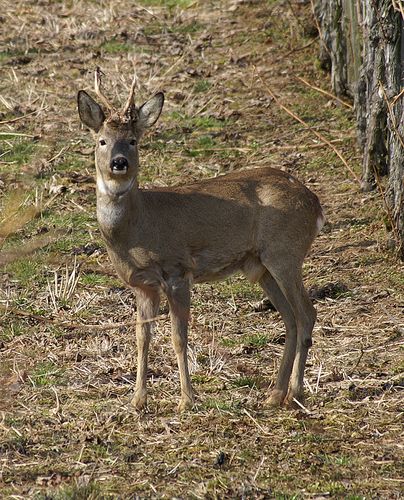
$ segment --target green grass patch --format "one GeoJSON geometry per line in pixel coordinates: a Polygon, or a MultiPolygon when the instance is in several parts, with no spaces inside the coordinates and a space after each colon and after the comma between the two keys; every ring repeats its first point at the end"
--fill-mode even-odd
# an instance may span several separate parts
{"type": "MultiPolygon", "coordinates": [[[[168,31],[166,27],[161,24],[157,21],[158,22],[150,22],[146,25],[143,27],[143,31],[144,35],[149,36],[156,36],[164,34],[168,31]]],[[[144,46],[143,49],[141,50],[144,50],[144,46]]],[[[147,50],[144,51],[147,52],[147,50]]]]}
{"type": "Polygon", "coordinates": [[[186,153],[191,157],[204,156],[210,155],[214,153],[214,149],[216,145],[215,140],[209,135],[204,135],[199,137],[198,137],[196,141],[195,148],[190,149],[186,149],[186,153]]]}
{"type": "Polygon", "coordinates": [[[229,124],[229,120],[225,119],[219,119],[215,117],[207,115],[201,116],[189,116],[176,111],[170,114],[170,118],[175,122],[182,126],[188,127],[193,130],[202,130],[221,129],[229,124]]]}
{"type": "Polygon", "coordinates": [[[121,282],[109,276],[92,272],[84,274],[80,277],[80,284],[91,287],[94,286],[101,286],[105,287],[120,286],[121,282]]]}
{"type": "Polygon", "coordinates": [[[185,9],[190,7],[195,1],[196,0],[140,0],[139,3],[146,6],[156,6],[165,7],[169,9],[172,9],[177,7],[180,8],[185,9]]]}
{"type": "MultiPolygon", "coordinates": [[[[75,248],[83,246],[90,241],[90,237],[89,233],[91,232],[94,243],[102,245],[101,237],[98,231],[98,226],[96,218],[95,199],[95,195],[91,195],[91,200],[89,203],[86,211],[77,211],[73,212],[61,209],[57,210],[45,210],[40,217],[30,222],[25,228],[28,233],[28,236],[44,227],[48,229],[51,235],[53,230],[58,231],[58,237],[44,248],[36,253],[36,259],[43,260],[50,254],[55,253],[71,253],[75,248]]],[[[14,246],[21,240],[18,234],[9,238],[9,243],[3,248],[6,250],[13,245],[14,246]]]]}
{"type": "Polygon", "coordinates": [[[11,56],[9,52],[7,51],[0,51],[0,62],[3,62],[8,60],[11,56]]]}
{"type": "Polygon", "coordinates": [[[52,225],[58,229],[74,229],[74,231],[85,230],[94,230],[97,226],[95,204],[94,208],[87,211],[68,212],[62,211],[58,212],[54,211],[44,212],[42,219],[42,224],[46,223],[52,225]]]}
{"type": "MultiPolygon", "coordinates": [[[[60,338],[63,339],[66,335],[66,330],[62,325],[61,327],[50,324],[48,325],[47,326],[47,331],[56,339],[60,338]]],[[[49,315],[49,311],[44,311],[41,313],[45,316],[49,315]]]]}
{"type": "Polygon", "coordinates": [[[396,287],[400,289],[403,289],[404,285],[404,274],[401,270],[397,269],[398,270],[390,269],[387,273],[386,275],[388,280],[392,287],[396,287]]]}
{"type": "MultiPolygon", "coordinates": [[[[62,173],[72,171],[77,171],[81,172],[84,166],[94,166],[93,156],[91,156],[91,159],[87,158],[82,155],[69,151],[64,154],[63,159],[60,163],[57,164],[57,171],[62,173]]],[[[94,168],[94,175],[95,173],[95,166],[94,168]]]]}
{"type": "Polygon", "coordinates": [[[37,258],[36,260],[30,259],[21,259],[9,264],[5,268],[6,272],[10,274],[12,278],[18,281],[22,285],[26,285],[31,287],[36,286],[44,281],[43,271],[41,263],[37,258]]]}
{"type": "Polygon", "coordinates": [[[273,494],[273,498],[276,500],[298,500],[304,497],[298,494],[290,494],[279,492],[274,492],[273,494]]]}
{"type": "Polygon", "coordinates": [[[135,46],[131,44],[114,39],[113,39],[106,41],[101,44],[101,49],[105,52],[109,54],[113,54],[126,53],[132,50],[134,50],[135,46]]]}
{"type": "Polygon", "coordinates": [[[191,124],[197,128],[202,129],[215,129],[213,128],[219,129],[223,128],[229,122],[226,120],[220,120],[214,117],[210,116],[197,116],[191,118],[191,124]]]}
{"type": "Polygon", "coordinates": [[[266,334],[260,334],[256,334],[246,335],[243,340],[243,344],[249,347],[252,347],[258,349],[265,347],[269,342],[269,339],[266,334]]]}
{"type": "Polygon", "coordinates": [[[107,459],[110,454],[109,448],[107,444],[103,443],[91,443],[85,450],[83,457],[84,462],[92,462],[96,461],[100,459],[107,459]]]}
{"type": "Polygon", "coordinates": [[[253,388],[257,388],[261,386],[262,384],[262,378],[260,377],[248,376],[240,376],[240,377],[232,381],[232,385],[235,387],[244,388],[244,387],[253,388]]]}
{"type": "Polygon", "coordinates": [[[238,406],[236,402],[232,401],[225,401],[213,398],[209,398],[203,402],[203,408],[207,410],[210,409],[214,409],[227,412],[235,412],[238,408],[238,406]]]}
{"type": "MultiPolygon", "coordinates": [[[[44,257],[53,252],[66,253],[78,246],[89,242],[89,231],[94,233],[95,237],[98,236],[95,205],[95,195],[91,190],[88,197],[90,208],[86,210],[69,211],[62,208],[48,208],[39,214],[40,209],[34,205],[33,193],[24,190],[20,196],[15,196],[16,200],[15,204],[7,203],[7,198],[11,198],[11,194],[3,199],[3,205],[2,214],[4,223],[3,232],[7,237],[2,246],[1,251],[8,253],[7,261],[12,257],[16,262],[7,265],[7,270],[11,272],[16,279],[25,282],[29,278],[35,279],[38,266],[42,265],[44,257]],[[35,257],[26,257],[20,255],[19,248],[25,244],[30,248],[36,249],[35,257]],[[13,216],[16,223],[11,223],[13,216]],[[40,244],[35,246],[36,241],[40,244]]],[[[71,196],[78,196],[76,193],[71,196]]]]}
{"type": "Polygon", "coordinates": [[[324,494],[325,492],[331,496],[339,496],[343,495],[347,493],[347,488],[343,483],[335,481],[322,481],[320,482],[315,482],[307,486],[307,491],[314,493],[320,493],[324,494]]]}
{"type": "Polygon", "coordinates": [[[28,62],[29,60],[29,56],[32,55],[36,54],[40,51],[36,48],[32,47],[27,50],[22,50],[18,48],[14,48],[10,47],[5,50],[0,51],[0,62],[4,61],[4,62],[8,60],[8,59],[17,58],[27,58],[28,62]]]}
{"type": "Polygon", "coordinates": [[[198,22],[194,20],[189,23],[184,24],[178,23],[180,24],[173,24],[170,29],[170,31],[182,34],[191,34],[196,33],[200,31],[204,28],[204,26],[198,22]]]}
{"type": "Polygon", "coordinates": [[[214,139],[209,135],[204,135],[200,137],[199,137],[197,141],[198,146],[202,148],[211,148],[215,146],[216,144],[214,139]]]}
{"type": "MultiPolygon", "coordinates": [[[[1,158],[2,162],[12,163],[20,166],[28,163],[38,148],[38,142],[32,138],[29,138],[4,135],[0,137],[2,141],[8,141],[8,143],[1,143],[0,152],[2,151],[5,153],[1,158]]],[[[2,170],[8,170],[9,166],[3,164],[0,168],[2,170]]]]}
{"type": "Polygon", "coordinates": [[[215,289],[215,294],[219,297],[229,297],[234,296],[240,298],[244,300],[253,301],[257,301],[262,299],[263,292],[260,286],[256,284],[252,284],[246,279],[240,275],[236,275],[225,280],[224,281],[215,283],[214,287],[215,289]]]}
{"type": "Polygon", "coordinates": [[[12,319],[8,324],[3,324],[0,328],[0,340],[4,342],[10,341],[26,332],[27,328],[27,325],[21,321],[12,319]]]}
{"type": "Polygon", "coordinates": [[[105,494],[101,492],[101,487],[97,484],[99,483],[91,482],[89,484],[83,485],[70,485],[59,488],[55,493],[54,488],[48,492],[44,494],[40,493],[40,494],[33,497],[37,500],[86,500],[100,498],[111,498],[110,496],[105,494]]]}
{"type": "Polygon", "coordinates": [[[36,366],[31,374],[31,378],[33,381],[36,387],[42,387],[51,386],[56,384],[60,384],[63,374],[62,369],[57,366],[53,363],[49,362],[44,362],[37,365],[36,366]]]}
{"type": "Polygon", "coordinates": [[[194,86],[194,91],[198,93],[203,93],[208,91],[212,86],[211,82],[210,82],[207,80],[201,79],[196,82],[194,86]]]}
{"type": "Polygon", "coordinates": [[[302,85],[291,86],[290,88],[296,95],[301,94],[301,104],[295,104],[294,111],[299,117],[309,123],[312,122],[321,122],[328,121],[333,129],[344,131],[350,130],[354,125],[354,115],[352,111],[340,106],[325,106],[330,99],[327,97],[321,96],[317,91],[309,89],[302,85]],[[323,104],[321,106],[321,98],[323,104]]]}
{"type": "Polygon", "coordinates": [[[210,383],[213,379],[214,378],[210,376],[205,374],[194,374],[190,377],[192,378],[192,382],[199,385],[204,384],[210,383]]]}
{"type": "Polygon", "coordinates": [[[341,163],[340,167],[339,159],[331,152],[326,151],[321,155],[312,157],[304,166],[305,171],[314,173],[323,172],[329,177],[333,178],[337,177],[340,178],[341,171],[345,168],[341,163]],[[326,165],[328,168],[324,169],[326,165]]]}
{"type": "Polygon", "coordinates": [[[352,458],[347,456],[341,455],[325,455],[321,457],[320,457],[324,463],[329,465],[336,466],[345,466],[349,467],[352,466],[352,458]]]}
{"type": "Polygon", "coordinates": [[[221,119],[211,116],[191,116],[178,112],[172,112],[169,117],[173,124],[171,130],[175,130],[169,134],[173,137],[168,137],[159,144],[160,141],[154,144],[149,144],[151,148],[163,152],[167,147],[167,141],[172,140],[181,142],[181,151],[184,151],[187,156],[193,157],[206,156],[216,154],[222,154],[220,148],[225,146],[220,138],[222,129],[226,128],[231,122],[226,119],[221,119]]]}
{"type": "Polygon", "coordinates": [[[10,437],[10,439],[0,444],[0,453],[3,454],[7,452],[17,452],[22,455],[26,455],[29,442],[27,438],[23,435],[18,435],[10,437]]]}
{"type": "Polygon", "coordinates": [[[229,347],[230,348],[238,346],[242,343],[242,336],[241,336],[238,338],[224,337],[219,339],[220,344],[225,347],[229,347]]]}

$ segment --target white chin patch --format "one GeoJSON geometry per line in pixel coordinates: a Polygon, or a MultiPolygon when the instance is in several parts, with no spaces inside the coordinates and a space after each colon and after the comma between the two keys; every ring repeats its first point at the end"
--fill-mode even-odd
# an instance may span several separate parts
{"type": "Polygon", "coordinates": [[[119,176],[126,175],[127,173],[127,168],[123,169],[114,169],[114,167],[111,171],[114,176],[119,176]]]}

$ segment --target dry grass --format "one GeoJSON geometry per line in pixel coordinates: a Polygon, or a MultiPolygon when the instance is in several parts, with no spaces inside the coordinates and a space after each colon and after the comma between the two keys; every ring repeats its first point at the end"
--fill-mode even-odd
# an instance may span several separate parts
{"type": "Polygon", "coordinates": [[[2,69],[0,87],[0,187],[2,212],[0,229],[7,237],[1,249],[0,330],[0,496],[7,498],[322,498],[399,498],[402,493],[402,476],[403,270],[393,253],[388,249],[383,205],[377,193],[363,194],[333,151],[313,134],[313,129],[339,150],[357,176],[360,172],[352,111],[313,87],[328,89],[328,77],[317,68],[310,10],[300,2],[260,1],[189,1],[97,2],[78,0],[59,2],[1,2],[0,62],[2,69]],[[158,89],[166,91],[166,107],[159,125],[143,142],[141,183],[175,184],[242,168],[270,164],[294,173],[320,196],[329,220],[305,264],[306,281],[316,303],[318,318],[306,374],[307,404],[300,412],[270,410],[263,404],[283,350],[283,326],[276,312],[254,312],[254,305],[263,295],[237,276],[221,284],[197,286],[193,294],[190,357],[197,409],[181,416],[176,413],[179,385],[166,310],[163,306],[151,354],[149,411],[138,414],[129,407],[135,376],[134,305],[130,291],[122,289],[108,261],[96,225],[92,147],[89,135],[80,129],[74,100],[78,88],[91,89],[93,68],[98,64],[109,74],[109,95],[118,102],[128,91],[134,67],[140,82],[138,102],[158,89]],[[303,128],[269,97],[265,86],[269,86],[282,103],[312,128],[303,128]],[[44,201],[34,215],[35,198],[17,194],[37,190],[44,201]],[[46,246],[34,242],[42,237],[46,246]]]}

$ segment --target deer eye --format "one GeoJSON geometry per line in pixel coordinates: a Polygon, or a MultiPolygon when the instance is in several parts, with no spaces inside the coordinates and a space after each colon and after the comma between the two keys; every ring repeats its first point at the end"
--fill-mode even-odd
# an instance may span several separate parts
{"type": "Polygon", "coordinates": [[[106,141],[103,139],[102,138],[99,142],[99,143],[101,146],[105,146],[106,145],[106,141]]]}
{"type": "Polygon", "coordinates": [[[132,146],[135,146],[136,144],[136,140],[132,139],[129,144],[132,146]]]}

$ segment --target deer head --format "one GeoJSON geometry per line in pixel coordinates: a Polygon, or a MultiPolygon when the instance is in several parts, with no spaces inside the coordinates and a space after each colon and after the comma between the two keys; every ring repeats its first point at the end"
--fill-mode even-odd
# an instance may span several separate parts
{"type": "Polygon", "coordinates": [[[84,90],[78,91],[78,110],[81,122],[92,130],[96,142],[95,159],[97,175],[97,187],[113,195],[121,195],[130,189],[136,182],[139,162],[138,153],[138,143],[145,130],[153,125],[159,117],[164,103],[164,95],[160,92],[156,94],[149,100],[139,107],[135,106],[134,95],[136,82],[134,78],[132,83],[129,96],[122,110],[118,110],[113,107],[103,93],[101,87],[101,72],[98,67],[95,73],[95,92],[104,107],[99,104],[84,90]]]}

